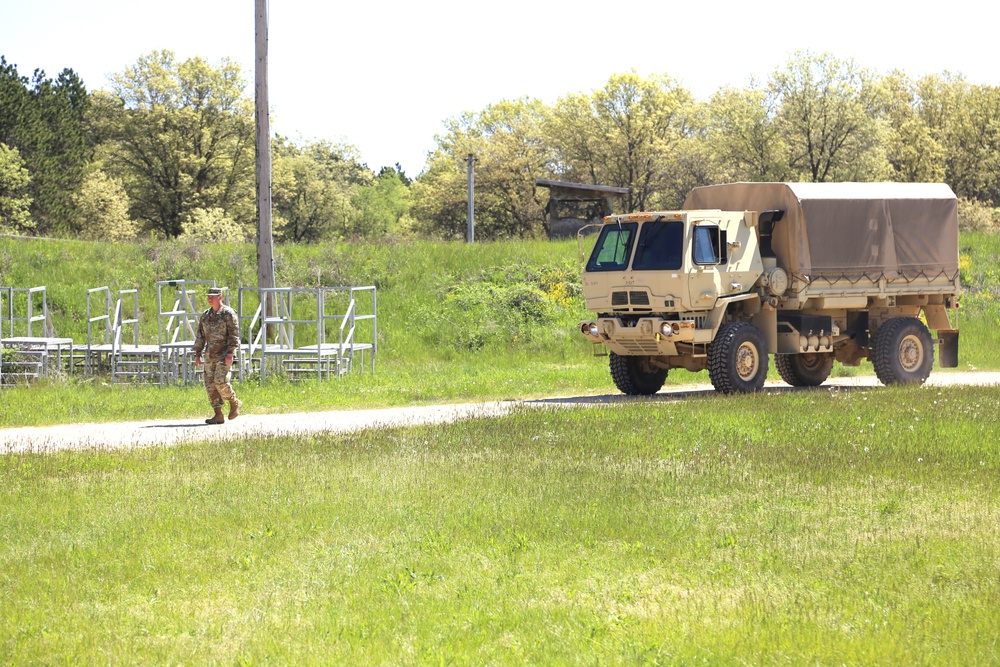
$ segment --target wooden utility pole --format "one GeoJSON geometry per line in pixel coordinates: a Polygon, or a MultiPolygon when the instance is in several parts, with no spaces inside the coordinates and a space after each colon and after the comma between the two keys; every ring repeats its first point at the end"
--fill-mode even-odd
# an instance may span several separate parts
{"type": "MultiPolygon", "coordinates": [[[[256,164],[257,242],[257,259],[258,289],[275,288],[272,228],[271,184],[271,161],[267,69],[268,30],[267,13],[267,0],[255,0],[256,10],[256,66],[255,70],[256,164]]],[[[273,314],[273,300],[268,298],[266,303],[265,314],[273,314]]],[[[260,303],[265,304],[265,298],[260,303]]]]}

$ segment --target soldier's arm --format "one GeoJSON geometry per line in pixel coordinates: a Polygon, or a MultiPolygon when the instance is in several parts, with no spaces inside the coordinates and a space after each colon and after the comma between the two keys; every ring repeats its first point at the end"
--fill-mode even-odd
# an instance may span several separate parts
{"type": "Polygon", "coordinates": [[[203,321],[204,317],[203,315],[199,322],[195,340],[193,350],[196,357],[200,357],[205,345],[205,339],[203,329],[203,321]]]}
{"type": "Polygon", "coordinates": [[[230,356],[234,355],[240,343],[239,338],[239,329],[238,318],[235,312],[230,310],[226,313],[227,327],[227,340],[226,355],[230,356]]]}

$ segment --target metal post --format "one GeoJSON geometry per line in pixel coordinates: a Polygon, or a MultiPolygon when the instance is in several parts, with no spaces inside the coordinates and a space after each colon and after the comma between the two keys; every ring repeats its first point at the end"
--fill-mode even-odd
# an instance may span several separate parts
{"type": "Polygon", "coordinates": [[[476,160],[473,154],[469,153],[467,158],[468,168],[468,208],[467,219],[468,225],[467,240],[469,244],[474,243],[474,165],[476,160]]]}
{"type": "MultiPolygon", "coordinates": [[[[271,165],[267,65],[267,0],[255,0],[256,12],[256,69],[255,73],[256,123],[256,184],[257,206],[257,252],[258,286],[261,289],[275,288],[272,227],[271,186],[271,165]]],[[[267,304],[263,310],[264,314],[274,314],[273,301],[267,298],[267,304]]]]}

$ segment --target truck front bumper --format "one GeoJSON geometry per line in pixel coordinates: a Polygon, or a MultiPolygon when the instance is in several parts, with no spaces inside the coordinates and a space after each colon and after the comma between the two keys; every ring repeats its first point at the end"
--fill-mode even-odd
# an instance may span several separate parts
{"type": "Polygon", "coordinates": [[[645,317],[632,322],[626,322],[620,318],[601,318],[580,323],[580,331],[590,342],[602,344],[617,354],[625,356],[643,355],[648,356],[678,356],[677,343],[693,343],[695,339],[695,320],[671,320],[655,317],[645,317]]]}

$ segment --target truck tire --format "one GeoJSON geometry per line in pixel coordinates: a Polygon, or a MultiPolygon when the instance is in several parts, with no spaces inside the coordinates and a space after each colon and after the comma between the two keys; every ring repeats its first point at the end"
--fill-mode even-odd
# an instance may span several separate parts
{"type": "Polygon", "coordinates": [[[653,366],[649,361],[649,357],[639,356],[622,356],[611,351],[609,358],[609,365],[612,378],[617,388],[626,395],[651,395],[657,393],[662,387],[668,374],[668,370],[653,366]]]}
{"type": "Polygon", "coordinates": [[[818,353],[805,353],[803,354],[779,354],[775,356],[776,367],[781,377],[787,384],[797,387],[803,386],[810,387],[819,386],[829,377],[833,364],[833,355],[818,353]]]}
{"type": "Polygon", "coordinates": [[[757,392],[763,387],[768,370],[768,354],[763,333],[748,322],[737,322],[722,325],[708,351],[708,363],[711,382],[717,391],[725,394],[757,392]]]}
{"type": "Polygon", "coordinates": [[[873,344],[873,361],[877,378],[886,385],[921,384],[926,381],[932,369],[934,352],[933,344],[929,331],[921,321],[912,317],[896,317],[885,322],[875,333],[873,344]]]}

